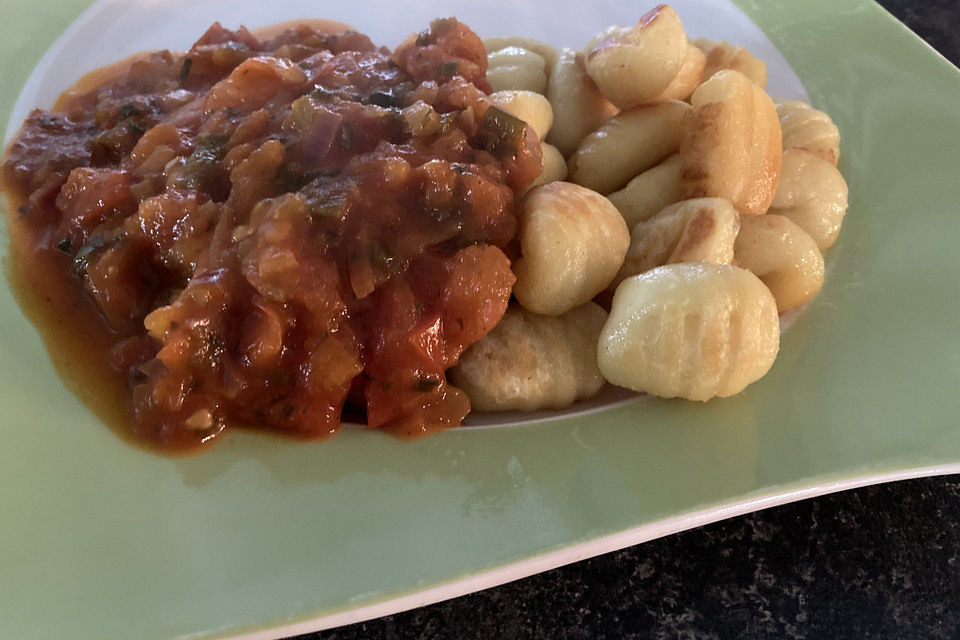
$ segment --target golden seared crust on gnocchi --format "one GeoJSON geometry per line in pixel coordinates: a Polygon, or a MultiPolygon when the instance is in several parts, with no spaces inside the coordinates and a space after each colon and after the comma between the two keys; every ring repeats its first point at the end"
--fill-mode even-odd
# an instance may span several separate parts
{"type": "Polygon", "coordinates": [[[516,279],[513,292],[520,304],[528,310],[547,315],[559,315],[590,300],[606,288],[619,269],[630,241],[629,232],[617,209],[602,195],[572,183],[554,182],[533,188],[525,198],[519,233],[521,257],[514,262],[513,269],[516,279]]]}
{"type": "Polygon", "coordinates": [[[523,90],[541,93],[545,91],[547,84],[547,71],[545,59],[538,54],[523,48],[510,46],[488,54],[488,68],[486,77],[494,92],[509,90],[523,90]]]}
{"type": "Polygon", "coordinates": [[[779,350],[779,322],[774,298],[762,282],[749,272],[734,266],[703,263],[683,263],[663,266],[627,279],[618,287],[598,344],[598,363],[603,376],[614,384],[664,397],[678,397],[700,401],[736,394],[768,372],[779,350]]]}
{"type": "Polygon", "coordinates": [[[566,157],[576,149],[582,138],[608,118],[616,114],[619,109],[606,100],[586,73],[583,54],[566,48],[560,51],[554,64],[550,71],[546,95],[552,107],[554,119],[553,125],[546,140],[553,145],[566,157]]]}
{"type": "Polygon", "coordinates": [[[514,47],[521,48],[539,55],[544,59],[547,69],[552,67],[557,57],[558,53],[557,48],[547,43],[531,38],[517,36],[495,37],[485,37],[482,40],[488,55],[494,52],[510,47],[514,47]]]}
{"type": "Polygon", "coordinates": [[[548,100],[541,94],[524,90],[504,90],[492,93],[489,97],[491,103],[527,123],[535,132],[540,140],[544,140],[553,122],[553,115],[552,108],[548,100]]]}
{"type": "Polygon", "coordinates": [[[779,184],[770,209],[770,213],[778,214],[788,219],[806,231],[815,241],[820,251],[824,251],[836,242],[848,204],[848,187],[843,177],[835,166],[820,156],[799,148],[793,148],[784,151],[779,184]]]}
{"type": "Polygon", "coordinates": [[[500,323],[480,341],[472,345],[462,356],[457,366],[449,371],[451,381],[469,396],[473,409],[482,411],[558,409],[595,394],[605,384],[597,363],[597,344],[607,313],[597,304],[589,302],[558,316],[547,316],[534,313],[515,305],[508,308],[500,323]]]}
{"type": "Polygon", "coordinates": [[[699,49],[693,46],[688,46],[683,64],[677,75],[663,91],[649,102],[662,102],[670,100],[686,100],[701,83],[704,77],[706,57],[699,49]]]}
{"type": "Polygon", "coordinates": [[[655,216],[634,226],[631,233],[631,243],[620,270],[608,288],[614,289],[624,279],[666,264],[690,262],[706,262],[714,264],[729,264],[734,258],[734,244],[739,228],[739,215],[728,201],[717,198],[700,198],[681,202],[668,206],[655,216]]]}
{"type": "Polygon", "coordinates": [[[658,164],[678,149],[684,132],[685,120],[693,109],[686,102],[672,101],[660,104],[640,106],[620,113],[604,122],[599,128],[585,137],[569,160],[569,176],[572,181],[604,194],[623,188],[633,177],[658,164]]]}
{"type": "Polygon", "coordinates": [[[669,5],[659,5],[643,16],[634,27],[626,31],[614,30],[596,44],[587,52],[586,65],[587,72],[607,99],[621,109],[628,109],[648,102],[663,92],[680,72],[685,60],[688,43],[679,17],[669,5]]]}
{"type": "Polygon", "coordinates": [[[567,175],[567,166],[566,161],[557,149],[553,146],[545,142],[541,142],[542,171],[538,177],[527,187],[527,192],[534,187],[552,182],[561,181],[565,179],[567,175]]]}
{"type": "Polygon", "coordinates": [[[745,48],[732,45],[725,41],[714,41],[704,38],[696,38],[690,43],[702,51],[706,57],[703,78],[708,79],[717,72],[723,70],[734,70],[740,72],[761,88],[765,88],[767,83],[767,70],[765,62],[755,57],[745,48]]]}
{"type": "Polygon", "coordinates": [[[810,300],[821,288],[824,277],[824,261],[815,241],[801,228],[783,216],[772,214],[761,216],[741,216],[741,226],[734,248],[734,263],[754,273],[770,290],[776,300],[778,309],[782,313],[799,306],[810,300]]]}
{"type": "Polygon", "coordinates": [[[838,162],[840,137],[839,130],[828,115],[801,101],[785,101],[779,100],[775,102],[780,122],[784,149],[799,148],[814,154],[836,166],[838,162]]]}
{"type": "Polygon", "coordinates": [[[608,199],[616,206],[630,228],[656,214],[665,207],[682,199],[682,193],[680,175],[682,160],[678,154],[673,154],[660,164],[643,172],[631,180],[624,188],[609,195],[608,199]]]}
{"type": "Polygon", "coordinates": [[[690,99],[694,110],[687,122],[680,148],[683,165],[681,176],[684,198],[721,197],[730,200],[741,214],[764,214],[769,207],[775,191],[781,163],[781,135],[775,105],[763,90],[737,71],[725,70],[718,72],[694,91],[690,99]]]}

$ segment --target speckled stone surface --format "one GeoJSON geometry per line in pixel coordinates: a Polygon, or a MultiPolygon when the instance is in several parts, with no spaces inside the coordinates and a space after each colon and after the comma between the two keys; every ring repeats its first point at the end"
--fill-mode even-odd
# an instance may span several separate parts
{"type": "MultiPolygon", "coordinates": [[[[729,520],[595,558],[489,590],[401,614],[302,637],[297,640],[524,638],[563,639],[623,638],[704,640],[713,639],[951,639],[960,637],[960,476],[902,482],[827,496],[729,520]]],[[[960,0],[884,1],[880,3],[956,64],[960,64],[960,0]]]]}

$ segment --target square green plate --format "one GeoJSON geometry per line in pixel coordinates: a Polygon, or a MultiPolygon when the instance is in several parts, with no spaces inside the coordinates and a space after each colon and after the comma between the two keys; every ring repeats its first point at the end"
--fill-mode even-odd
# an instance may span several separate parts
{"type": "MultiPolygon", "coordinates": [[[[738,1],[741,8],[770,38],[806,85],[813,102],[831,114],[843,133],[841,168],[850,185],[851,205],[839,242],[827,255],[828,275],[825,288],[783,338],[780,356],[769,375],[737,397],[703,404],[653,399],[575,417],[504,428],[460,429],[413,444],[352,428],[327,443],[299,443],[253,433],[235,433],[203,456],[163,458],[131,447],[99,422],[58,378],[33,327],[24,318],[5,284],[0,292],[0,396],[3,412],[0,451],[0,638],[49,639],[274,637],[344,623],[450,597],[696,525],[789,500],[882,480],[960,470],[960,178],[960,73],[871,1],[864,0],[738,1]]],[[[84,0],[4,0],[0,30],[0,121],[5,120],[30,71],[45,50],[87,4],[84,0]]],[[[544,10],[550,3],[509,3],[521,18],[500,31],[545,36],[526,26],[545,20],[607,24],[624,6],[611,0],[569,12],[544,10]]],[[[409,32],[421,25],[403,18],[402,6],[392,13],[369,14],[368,22],[396,22],[409,32]]],[[[343,4],[304,3],[302,15],[336,18],[343,4]]],[[[164,2],[140,0],[123,3],[123,12],[163,12],[164,2]]],[[[109,29],[95,45],[111,54],[109,29]]],[[[144,48],[159,46],[144,32],[144,48]]],[[[469,8],[457,12],[472,25],[469,8]]]]}

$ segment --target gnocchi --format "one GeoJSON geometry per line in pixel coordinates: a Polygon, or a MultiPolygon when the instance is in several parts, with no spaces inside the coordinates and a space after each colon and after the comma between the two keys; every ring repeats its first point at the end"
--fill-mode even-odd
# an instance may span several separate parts
{"type": "Polygon", "coordinates": [[[776,108],[781,126],[784,149],[799,148],[814,154],[835,166],[838,162],[840,137],[839,130],[828,115],[801,101],[776,101],[776,108]]]}
{"type": "Polygon", "coordinates": [[[720,70],[734,70],[741,73],[761,88],[765,88],[767,83],[767,71],[766,64],[761,60],[755,57],[745,48],[732,45],[725,41],[712,41],[705,38],[696,38],[690,42],[705,54],[704,78],[708,79],[720,70]]]}
{"type": "Polygon", "coordinates": [[[449,373],[452,382],[469,395],[473,409],[486,411],[509,410],[531,411],[541,409],[559,409],[595,394],[605,384],[597,363],[597,343],[608,314],[597,304],[588,302],[559,316],[540,315],[514,305],[508,308],[500,323],[480,341],[472,345],[461,357],[459,362],[449,373]]]}
{"type": "Polygon", "coordinates": [[[559,315],[590,300],[606,288],[619,269],[631,240],[626,225],[616,209],[606,198],[588,189],[567,182],[554,182],[533,188],[525,198],[519,233],[521,257],[514,262],[513,269],[516,280],[513,292],[519,303],[528,310],[545,315],[559,315]]]}
{"type": "Polygon", "coordinates": [[[541,142],[542,170],[540,174],[527,188],[527,192],[534,187],[552,182],[561,181],[565,179],[567,175],[567,167],[565,159],[555,147],[545,142],[541,142]]]}
{"type": "Polygon", "coordinates": [[[616,107],[606,100],[594,84],[586,74],[583,55],[571,49],[561,49],[551,70],[546,95],[552,107],[554,119],[553,126],[547,137],[547,142],[553,145],[565,156],[571,154],[577,147],[584,135],[593,130],[608,118],[618,113],[616,107]]]}
{"type": "Polygon", "coordinates": [[[680,148],[683,165],[681,176],[684,198],[720,197],[730,200],[741,214],[764,214],[769,207],[775,191],[781,163],[781,135],[775,107],[768,95],[745,76],[737,71],[724,70],[718,72],[694,91],[690,99],[694,110],[686,125],[680,148]]]}
{"type": "Polygon", "coordinates": [[[678,100],[660,104],[641,106],[621,113],[607,120],[595,131],[585,137],[569,160],[569,174],[571,181],[604,194],[608,194],[624,187],[631,178],[656,165],[677,150],[681,141],[687,116],[692,110],[690,105],[678,100]]]}
{"type": "Polygon", "coordinates": [[[535,39],[519,36],[508,36],[506,37],[491,37],[483,38],[482,41],[488,54],[510,47],[520,48],[535,53],[543,58],[547,69],[551,68],[555,62],[558,52],[556,48],[551,45],[535,39]]]}
{"type": "Polygon", "coordinates": [[[547,84],[546,64],[544,58],[538,54],[523,48],[510,46],[487,55],[488,62],[487,79],[494,92],[509,90],[523,90],[541,93],[545,91],[547,84]]]}
{"type": "Polygon", "coordinates": [[[777,307],[781,313],[800,306],[812,298],[821,288],[824,277],[824,261],[815,241],[801,228],[783,216],[772,214],[761,216],[745,216],[741,218],[741,227],[734,246],[734,263],[754,273],[769,289],[776,300],[777,307]]]}
{"type": "Polygon", "coordinates": [[[739,215],[728,201],[717,198],[703,198],[684,201],[667,207],[648,220],[637,224],[631,232],[631,242],[620,270],[610,285],[612,290],[624,279],[665,264],[692,262],[706,262],[716,264],[729,264],[734,258],[734,244],[739,228],[739,215]]]}
{"type": "Polygon", "coordinates": [[[814,239],[820,251],[824,251],[836,242],[848,204],[848,187],[840,172],[831,164],[820,156],[799,148],[792,148],[784,152],[780,180],[769,212],[781,215],[798,225],[814,239]]]}
{"type": "Polygon", "coordinates": [[[701,83],[704,76],[706,60],[704,53],[694,46],[688,46],[683,64],[678,73],[662,92],[650,100],[650,102],[662,102],[670,100],[686,100],[701,83]]]}
{"type": "Polygon", "coordinates": [[[641,173],[630,181],[624,188],[609,195],[608,199],[616,206],[630,228],[656,214],[665,207],[682,199],[680,175],[683,160],[675,153],[658,165],[641,173]]]}
{"type": "Polygon", "coordinates": [[[605,379],[617,385],[667,398],[678,397],[699,401],[736,394],[768,372],[779,350],[779,323],[776,304],[772,294],[756,276],[736,266],[701,263],[686,263],[663,266],[627,279],[618,287],[598,343],[598,365],[605,379]]]}
{"type": "Polygon", "coordinates": [[[680,72],[685,60],[688,43],[679,17],[669,5],[659,5],[643,16],[635,26],[628,30],[614,30],[587,52],[586,63],[587,72],[608,100],[621,109],[628,109],[646,103],[663,92],[680,72]]]}
{"type": "Polygon", "coordinates": [[[549,102],[543,95],[529,91],[521,90],[504,90],[492,93],[489,98],[491,103],[527,123],[534,131],[540,140],[544,140],[553,122],[553,113],[549,102]]]}

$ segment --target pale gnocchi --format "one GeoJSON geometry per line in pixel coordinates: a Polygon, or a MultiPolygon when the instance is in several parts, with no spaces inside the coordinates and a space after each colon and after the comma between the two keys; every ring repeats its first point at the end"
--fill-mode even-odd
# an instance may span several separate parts
{"type": "Polygon", "coordinates": [[[732,45],[725,41],[712,41],[705,38],[696,38],[690,42],[705,54],[704,78],[708,79],[717,72],[723,70],[734,70],[740,72],[761,88],[765,88],[767,83],[767,67],[763,61],[755,57],[745,48],[732,45]]]}
{"type": "Polygon", "coordinates": [[[494,92],[508,90],[523,90],[541,93],[545,91],[547,84],[547,73],[546,62],[541,55],[520,47],[510,46],[487,55],[488,62],[487,79],[494,92]]]}
{"type": "Polygon", "coordinates": [[[541,142],[542,170],[540,174],[527,188],[527,192],[534,187],[552,182],[561,181],[565,179],[567,175],[567,166],[566,161],[557,149],[553,146],[545,142],[541,142]]]}
{"type": "Polygon", "coordinates": [[[473,408],[477,410],[514,410],[527,411],[564,408],[575,401],[593,396],[605,384],[597,363],[597,343],[608,313],[595,303],[588,302],[559,316],[540,315],[516,306],[509,307],[499,324],[481,340],[470,347],[450,373],[451,381],[468,394],[473,408]]]}
{"type": "Polygon", "coordinates": [[[608,194],[624,187],[628,181],[642,172],[658,164],[677,150],[682,138],[687,117],[692,110],[690,105],[679,100],[666,103],[642,106],[622,112],[606,121],[595,131],[586,136],[569,160],[569,176],[572,181],[604,194],[608,194]]]}
{"type": "Polygon", "coordinates": [[[508,36],[506,37],[491,37],[483,38],[482,41],[488,54],[510,47],[516,47],[535,53],[543,58],[547,69],[552,67],[557,57],[558,53],[557,49],[551,45],[535,39],[519,36],[508,36]]]}
{"type": "Polygon", "coordinates": [[[619,269],[630,242],[629,231],[615,207],[602,195],[577,185],[564,182],[554,182],[533,188],[525,198],[519,233],[521,257],[514,262],[513,269],[516,279],[513,292],[522,307],[540,314],[559,315],[587,302],[606,288],[619,269]]]}
{"type": "Polygon", "coordinates": [[[644,15],[632,29],[610,31],[586,53],[586,71],[607,99],[621,109],[628,109],[648,102],[663,92],[679,73],[685,61],[688,44],[680,18],[669,5],[660,5],[644,15]]]}
{"type": "Polygon", "coordinates": [[[828,115],[801,101],[776,101],[776,108],[781,126],[784,149],[799,148],[814,154],[835,166],[838,162],[840,137],[839,130],[828,115]]]}
{"type": "Polygon", "coordinates": [[[546,141],[553,145],[565,156],[573,152],[586,134],[617,113],[617,108],[604,98],[585,71],[583,54],[570,49],[561,49],[550,72],[546,95],[552,107],[554,119],[553,125],[546,141]]]}
{"type": "Polygon", "coordinates": [[[730,265],[715,265],[707,263],[687,263],[663,266],[627,279],[618,287],[598,344],[598,365],[605,379],[618,385],[664,397],[676,397],[704,401],[716,396],[724,397],[738,393],[770,370],[779,348],[779,323],[776,304],[771,293],[758,278],[746,270],[730,265]]]}
{"type": "Polygon", "coordinates": [[[784,152],[779,183],[769,212],[778,214],[790,220],[804,230],[814,239],[820,251],[824,251],[836,242],[848,204],[848,186],[835,166],[820,156],[799,148],[791,148],[784,152]]]}
{"type": "Polygon", "coordinates": [[[683,199],[680,176],[683,161],[678,154],[673,154],[660,164],[641,173],[630,181],[624,188],[609,195],[608,199],[617,207],[629,227],[648,219],[668,205],[678,202],[683,199]]]}
{"type": "Polygon", "coordinates": [[[734,246],[734,263],[750,271],[759,277],[775,297],[778,309],[782,313],[797,307],[810,300],[821,288],[824,277],[824,261],[815,241],[801,228],[783,216],[772,214],[761,216],[742,216],[741,227],[734,246]]]}

